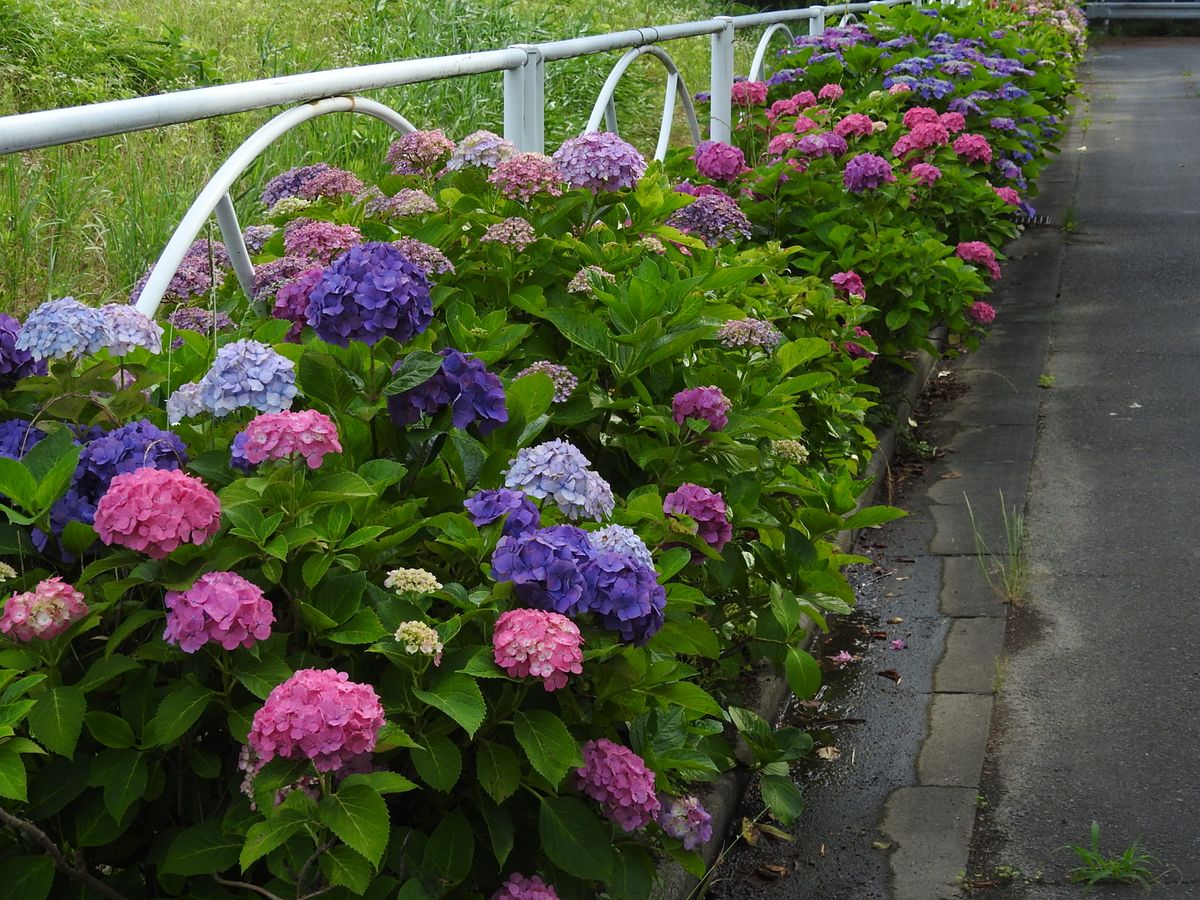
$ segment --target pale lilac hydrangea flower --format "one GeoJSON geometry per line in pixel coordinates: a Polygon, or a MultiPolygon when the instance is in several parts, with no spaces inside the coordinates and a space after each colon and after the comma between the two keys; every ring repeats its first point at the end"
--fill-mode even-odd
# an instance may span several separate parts
{"type": "Polygon", "coordinates": [[[584,642],[576,624],[562,614],[534,609],[515,609],[503,613],[497,618],[492,637],[494,662],[512,678],[525,678],[531,676],[541,679],[544,689],[549,692],[565,687],[570,674],[582,674],[582,647],[584,642]]]}
{"type": "Polygon", "coordinates": [[[161,352],[163,328],[128,304],[106,304],[100,310],[108,330],[107,349],[113,356],[123,356],[138,348],[143,348],[154,354],[161,352]]]}
{"type": "Polygon", "coordinates": [[[582,268],[572,277],[567,286],[568,292],[586,294],[593,297],[595,293],[592,281],[593,277],[612,283],[616,283],[616,276],[597,265],[587,265],[582,268]]]}
{"type": "Polygon", "coordinates": [[[178,470],[166,470],[144,467],[114,478],[96,508],[94,526],[102,542],[109,546],[116,544],[145,553],[155,559],[163,559],[183,543],[203,544],[219,530],[221,514],[219,500],[201,480],[178,470]]]}
{"type": "Polygon", "coordinates": [[[241,454],[249,464],[255,465],[270,460],[286,459],[294,454],[303,458],[309,468],[316,469],[322,465],[325,455],[342,452],[336,426],[328,416],[316,410],[308,409],[297,412],[287,411],[260,414],[244,428],[245,440],[241,447],[241,454]]]}
{"type": "Polygon", "coordinates": [[[256,302],[272,302],[282,286],[297,278],[313,266],[313,260],[303,257],[285,256],[255,266],[252,288],[252,299],[256,302]]]}
{"type": "Polygon", "coordinates": [[[636,149],[617,135],[609,132],[589,132],[564,141],[552,157],[569,187],[608,192],[633,188],[646,170],[646,161],[636,149]]]}
{"type": "Polygon", "coordinates": [[[439,208],[437,202],[426,192],[416,189],[404,188],[389,198],[377,190],[365,196],[364,211],[366,215],[384,219],[408,217],[435,213],[439,208]]]}
{"type": "Polygon", "coordinates": [[[277,756],[310,759],[318,772],[336,771],[356,756],[373,751],[385,720],[379,697],[371,686],[350,681],[348,674],[330,669],[302,669],[272,690],[264,704],[255,714],[248,737],[248,744],[261,760],[268,762],[277,756]]]}
{"type": "Polygon", "coordinates": [[[582,749],[583,766],[576,769],[574,781],[577,788],[600,804],[605,815],[627,832],[638,830],[650,822],[662,808],[655,792],[655,775],[646,766],[644,760],[632,751],[605,738],[586,742],[582,749]]]}
{"type": "Polygon", "coordinates": [[[346,195],[356,196],[363,192],[365,185],[356,175],[346,170],[331,167],[305,180],[298,191],[302,199],[324,199],[337,200],[346,195]]]}
{"type": "Polygon", "coordinates": [[[455,171],[468,166],[476,166],[490,169],[494,169],[501,163],[515,156],[518,150],[512,142],[490,131],[480,130],[465,136],[454,148],[444,167],[449,171],[455,171]]]}
{"type": "Polygon", "coordinates": [[[99,309],[87,306],[70,297],[44,302],[32,311],[23,324],[15,342],[15,349],[29,353],[34,360],[50,359],[77,358],[96,352],[106,346],[109,336],[104,315],[99,309]]]}
{"type": "Polygon", "coordinates": [[[625,526],[613,524],[588,533],[588,541],[597,552],[610,552],[624,555],[640,565],[653,569],[654,565],[650,551],[642,539],[631,529],[625,526]]]}
{"type": "Polygon", "coordinates": [[[752,318],[727,321],[718,331],[716,337],[726,348],[749,348],[758,349],[768,353],[773,352],[784,340],[784,334],[769,321],[752,318]]]}
{"type": "Polygon", "coordinates": [[[406,237],[392,242],[405,256],[412,263],[425,271],[427,275],[454,274],[456,270],[455,266],[439,248],[419,240],[406,237]]]}
{"type": "Polygon", "coordinates": [[[269,210],[281,200],[288,197],[299,197],[303,186],[307,181],[331,168],[327,163],[318,163],[316,164],[292,168],[274,177],[264,186],[260,199],[263,206],[269,210]]]}
{"type": "Polygon", "coordinates": [[[532,224],[522,217],[510,217],[488,227],[480,238],[482,243],[497,243],[512,247],[519,252],[535,242],[537,237],[532,224]]]}
{"type": "Polygon", "coordinates": [[[695,796],[688,795],[681,797],[664,799],[657,820],[660,826],[667,835],[681,841],[685,850],[694,850],[706,844],[712,837],[711,816],[695,796]]]}
{"type": "Polygon", "coordinates": [[[12,594],[5,603],[0,618],[0,632],[22,642],[34,640],[50,640],[62,634],[75,622],[87,615],[88,611],[83,594],[57,576],[40,581],[33,591],[12,594]]]}
{"type": "Polygon", "coordinates": [[[492,895],[491,900],[561,900],[554,889],[537,876],[525,876],[520,873],[513,873],[497,891],[492,895]]]}
{"type": "Polygon", "coordinates": [[[578,379],[567,367],[545,360],[540,360],[528,366],[516,374],[515,380],[533,374],[544,374],[550,378],[554,386],[553,403],[565,403],[578,386],[578,379]]]}
{"type": "Polygon", "coordinates": [[[173,392],[167,400],[165,406],[169,425],[175,426],[187,418],[194,417],[204,412],[205,408],[200,398],[202,390],[201,385],[197,382],[190,382],[182,385],[173,392]]]}
{"type": "Polygon", "coordinates": [[[683,425],[688,418],[706,421],[710,430],[717,431],[722,430],[728,423],[728,413],[732,404],[717,386],[702,386],[683,390],[676,393],[672,401],[672,417],[677,424],[683,425]]]}
{"type": "Polygon", "coordinates": [[[261,225],[250,225],[243,230],[242,237],[248,252],[252,255],[258,254],[266,244],[279,231],[276,226],[268,224],[261,225]]]}
{"type": "Polygon", "coordinates": [[[511,200],[528,202],[540,193],[556,198],[562,195],[563,177],[554,161],[548,156],[538,153],[520,153],[510,159],[500,162],[488,177],[488,182],[498,187],[502,195],[511,200]]]}
{"type": "Polygon", "coordinates": [[[441,129],[408,132],[390,145],[385,160],[395,174],[430,174],[439,169],[454,150],[456,144],[444,135],[441,129]]]}
{"type": "Polygon", "coordinates": [[[167,591],[164,601],[168,611],[164,639],[167,643],[176,644],[186,653],[193,653],[206,643],[215,642],[230,652],[240,646],[247,648],[269,637],[275,618],[272,605],[258,586],[234,572],[213,572],[204,574],[186,591],[167,591]]]}
{"type": "Polygon", "coordinates": [[[562,439],[555,440],[521,449],[506,471],[505,486],[520,491],[536,499],[550,499],[568,518],[575,520],[583,516],[599,520],[610,515],[615,505],[611,487],[591,469],[589,461],[574,445],[562,439]]]}
{"type": "Polygon", "coordinates": [[[266,345],[256,341],[243,339],[224,345],[218,350],[212,366],[200,381],[201,389],[200,398],[206,410],[219,418],[244,407],[251,407],[262,412],[279,412],[289,408],[296,394],[295,369],[293,362],[266,345]]]}

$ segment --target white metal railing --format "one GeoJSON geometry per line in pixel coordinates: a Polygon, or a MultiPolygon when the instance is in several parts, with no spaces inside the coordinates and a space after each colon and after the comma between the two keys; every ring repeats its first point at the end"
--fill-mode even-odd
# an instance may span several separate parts
{"type": "Polygon", "coordinates": [[[504,49],[329,70],[89,105],[0,117],[0,155],[284,105],[297,104],[264,124],[225,161],[194,201],[156,263],[140,295],[137,309],[153,316],[186,251],[214,212],[242,290],[250,295],[254,272],[229,192],[239,176],[279,137],[302,122],[333,112],[357,112],[377,118],[403,133],[415,128],[406,118],[380,103],[355,96],[360,92],[463,76],[502,72],[504,92],[504,135],[523,151],[544,152],[545,63],[616,50],[626,50],[602,87],[588,124],[588,131],[598,128],[602,118],[610,131],[617,128],[613,98],[617,83],[632,62],[644,54],[658,59],[667,73],[664,108],[655,158],[662,158],[668,149],[676,99],[680,100],[693,143],[700,140],[700,130],[686,84],[672,58],[660,44],[679,39],[709,35],[711,45],[709,138],[730,142],[733,117],[731,91],[734,80],[734,39],[736,31],[766,26],[749,72],[752,80],[762,79],[770,42],[780,34],[792,37],[791,23],[808,22],[810,36],[823,34],[827,17],[840,16],[843,23],[870,9],[910,3],[920,5],[921,0],[875,0],[687,22],[535,44],[518,44],[504,49]]]}

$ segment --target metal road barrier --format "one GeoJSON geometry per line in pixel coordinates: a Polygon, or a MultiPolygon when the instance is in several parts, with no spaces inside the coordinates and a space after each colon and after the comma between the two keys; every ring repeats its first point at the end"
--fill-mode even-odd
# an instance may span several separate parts
{"type": "MultiPolygon", "coordinates": [[[[0,117],[0,155],[285,105],[292,106],[264,124],[227,158],[193,202],[155,264],[137,302],[138,310],[152,317],[187,250],[211,215],[215,215],[237,279],[249,298],[254,272],[229,191],[235,182],[271,144],[300,123],[329,113],[352,112],[377,118],[403,134],[416,127],[396,110],[357,95],[366,91],[444,79],[502,72],[504,93],[504,135],[523,151],[544,152],[545,66],[548,62],[625,49],[601,89],[586,129],[618,130],[614,96],[620,78],[635,60],[645,55],[657,60],[666,72],[663,115],[654,158],[661,159],[667,152],[678,99],[693,143],[702,137],[690,93],[674,61],[661,43],[708,35],[711,43],[709,139],[729,143],[733,121],[731,91],[734,80],[734,37],[738,30],[764,27],[749,72],[750,80],[762,80],[771,43],[782,37],[793,40],[792,25],[808,22],[808,35],[821,35],[830,19],[844,25],[869,10],[922,0],[878,0],[708,19],[535,44],[519,44],[504,49],[329,70],[4,117],[0,117]]],[[[1142,7],[1174,4],[1135,4],[1142,7]]]]}
{"type": "Polygon", "coordinates": [[[1084,9],[1089,21],[1128,20],[1144,20],[1148,19],[1165,20],[1200,19],[1200,3],[1195,0],[1175,0],[1175,2],[1137,2],[1089,2],[1084,9]]]}

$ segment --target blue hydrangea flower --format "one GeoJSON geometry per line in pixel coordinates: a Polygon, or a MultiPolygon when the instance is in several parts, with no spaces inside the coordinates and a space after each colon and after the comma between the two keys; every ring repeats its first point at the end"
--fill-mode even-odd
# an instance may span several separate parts
{"type": "Polygon", "coordinates": [[[642,539],[631,529],[625,526],[613,524],[588,533],[589,544],[598,552],[603,551],[625,555],[637,563],[649,568],[653,568],[653,561],[650,551],[642,539]]]}
{"type": "Polygon", "coordinates": [[[658,583],[655,569],[640,564],[624,554],[604,551],[594,554],[584,566],[583,574],[590,600],[588,609],[596,613],[605,628],[619,633],[622,640],[642,646],[663,626],[666,600],[664,587],[658,583]]]}
{"type": "Polygon", "coordinates": [[[572,520],[584,516],[595,519],[606,518],[615,506],[611,488],[598,474],[591,470],[589,461],[575,446],[562,439],[555,440],[520,450],[506,472],[505,487],[518,490],[538,500],[548,498],[572,520]]]}
{"type": "Polygon", "coordinates": [[[200,381],[200,401],[206,410],[219,418],[243,407],[250,407],[263,412],[279,412],[289,408],[296,392],[294,363],[267,346],[254,340],[237,340],[220,348],[210,369],[200,381]]]}
{"type": "Polygon", "coordinates": [[[255,467],[248,459],[245,452],[245,446],[248,439],[248,435],[244,430],[236,434],[231,443],[231,451],[230,466],[235,470],[244,473],[249,473],[255,467]]]}
{"type": "Polygon", "coordinates": [[[470,514],[473,522],[476,526],[484,526],[505,516],[502,534],[512,536],[518,536],[541,526],[540,511],[522,492],[505,489],[490,489],[479,491],[464,501],[464,506],[470,514]]]}
{"type": "Polygon", "coordinates": [[[42,431],[34,426],[30,421],[18,418],[0,422],[0,456],[17,460],[21,459],[31,449],[46,436],[42,431]]]}
{"type": "Polygon", "coordinates": [[[495,549],[492,559],[492,572],[497,581],[513,582],[516,595],[524,604],[537,609],[571,615],[587,608],[590,603],[582,568],[593,554],[586,533],[575,526],[561,525],[528,531],[520,535],[502,536],[495,549]]]}
{"type": "MultiPolygon", "coordinates": [[[[508,421],[508,417],[503,386],[498,377],[489,371],[482,361],[452,348],[446,348],[439,352],[444,358],[441,368],[435,375],[422,384],[388,398],[389,414],[397,425],[409,425],[419,421],[422,415],[433,415],[447,405],[451,406],[453,427],[464,429],[473,423],[478,423],[479,432],[486,434],[508,421]]],[[[394,372],[403,364],[401,359],[393,367],[394,372]]]]}
{"type": "Polygon", "coordinates": [[[36,360],[52,358],[80,357],[101,350],[108,342],[108,333],[103,315],[98,309],[82,304],[71,297],[45,302],[29,314],[15,342],[16,349],[26,351],[36,360]]]}
{"type": "Polygon", "coordinates": [[[137,347],[144,348],[155,354],[161,352],[163,328],[128,304],[108,304],[100,308],[109,333],[107,348],[113,356],[124,356],[137,347]]]}
{"type": "Polygon", "coordinates": [[[427,328],[433,315],[429,281],[424,270],[410,261],[397,246],[383,242],[367,242],[350,248],[331,263],[310,293],[306,314],[308,322],[323,340],[344,347],[353,339],[372,345],[387,336],[403,344],[427,328]]]}
{"type": "Polygon", "coordinates": [[[12,317],[0,312],[0,387],[6,388],[31,375],[45,375],[47,366],[44,361],[34,359],[30,353],[17,347],[21,327],[19,321],[12,317]]]}

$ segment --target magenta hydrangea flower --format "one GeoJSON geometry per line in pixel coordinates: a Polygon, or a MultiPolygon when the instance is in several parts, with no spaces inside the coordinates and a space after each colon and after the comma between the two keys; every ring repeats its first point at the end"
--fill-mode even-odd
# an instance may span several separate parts
{"type": "Polygon", "coordinates": [[[426,131],[417,130],[404,135],[389,146],[385,160],[395,174],[431,174],[440,168],[455,149],[455,142],[446,137],[440,128],[426,131]]]}
{"type": "Polygon", "coordinates": [[[919,124],[908,134],[896,141],[892,148],[893,155],[899,158],[904,156],[911,152],[927,150],[939,146],[943,146],[949,143],[950,135],[946,128],[936,122],[919,124]]]}
{"type": "Polygon", "coordinates": [[[829,279],[837,290],[845,294],[846,296],[865,300],[866,296],[865,286],[861,277],[853,271],[838,272],[829,279]]]}
{"type": "Polygon", "coordinates": [[[87,615],[89,609],[84,601],[84,595],[57,575],[39,582],[33,591],[13,594],[6,602],[0,615],[0,631],[18,641],[49,640],[61,635],[75,622],[87,615]]]}
{"type": "Polygon", "coordinates": [[[870,136],[873,132],[874,123],[868,115],[853,113],[844,117],[836,124],[834,129],[835,133],[844,138],[852,136],[870,136]]]}
{"type": "Polygon", "coordinates": [[[993,190],[998,197],[1008,205],[1019,207],[1021,203],[1020,197],[1017,191],[1010,187],[993,187],[993,190]]]}
{"type": "Polygon", "coordinates": [[[688,795],[677,798],[667,798],[661,801],[662,807],[657,818],[659,825],[667,835],[681,841],[686,850],[693,850],[707,843],[712,837],[711,816],[695,796],[688,795]]]}
{"type": "Polygon", "coordinates": [[[488,177],[488,182],[498,187],[502,195],[512,200],[527,202],[539,194],[557,197],[562,195],[563,177],[554,161],[544,154],[527,152],[519,154],[498,164],[488,177]]]}
{"type": "Polygon", "coordinates": [[[186,653],[193,653],[208,642],[218,643],[226,650],[233,650],[239,646],[250,648],[256,641],[268,639],[275,618],[272,605],[258,586],[233,572],[213,572],[202,575],[187,591],[167,591],[164,601],[168,611],[164,640],[177,645],[186,653]]]}
{"type": "Polygon", "coordinates": [[[550,378],[554,386],[553,403],[563,403],[567,401],[578,385],[578,379],[567,367],[545,360],[540,360],[528,366],[516,374],[515,380],[533,374],[544,374],[550,378]]]}
{"type": "Polygon", "coordinates": [[[784,334],[769,321],[752,318],[727,321],[718,331],[716,337],[728,349],[747,348],[758,349],[768,353],[773,352],[784,340],[784,334]]]}
{"type": "Polygon", "coordinates": [[[701,176],[715,180],[731,181],[748,170],[744,153],[741,149],[718,141],[703,141],[698,144],[692,157],[701,176]]]}
{"type": "MultiPolygon", "coordinates": [[[[721,494],[692,483],[685,483],[664,498],[663,513],[686,515],[697,523],[697,535],[717,551],[722,550],[732,537],[732,528],[727,507],[721,494]]],[[[697,562],[704,558],[701,554],[693,553],[693,561],[697,562]]]]}
{"type": "Polygon", "coordinates": [[[326,772],[337,770],[354,758],[374,750],[379,733],[385,722],[383,707],[377,694],[371,686],[350,681],[346,673],[330,669],[301,669],[273,689],[263,705],[254,715],[247,743],[262,761],[267,762],[276,757],[311,759],[317,771],[326,772]]]}
{"type": "Polygon", "coordinates": [[[617,135],[610,132],[589,132],[563,142],[552,157],[569,187],[608,192],[633,188],[646,170],[646,161],[636,149],[617,135]]]}
{"type": "Polygon", "coordinates": [[[941,178],[941,171],[937,166],[926,163],[918,163],[913,165],[910,171],[914,178],[921,184],[927,187],[931,186],[941,178]]]}
{"type": "Polygon", "coordinates": [[[245,440],[241,447],[242,455],[249,464],[258,464],[268,460],[280,460],[295,454],[303,457],[310,469],[320,468],[326,454],[342,452],[336,426],[327,415],[312,409],[297,412],[287,411],[262,414],[250,422],[244,430],[245,440]]]}
{"type": "Polygon", "coordinates": [[[770,86],[764,81],[745,81],[733,83],[731,91],[731,98],[734,103],[744,106],[761,106],[766,104],[770,86]]]}
{"type": "Polygon", "coordinates": [[[141,552],[161,560],[183,543],[203,544],[219,530],[221,514],[218,498],[201,480],[178,470],[164,470],[145,467],[114,477],[96,508],[94,526],[99,538],[107,545],[117,544],[141,552]]]}
{"type": "Polygon", "coordinates": [[[985,136],[974,134],[962,134],[953,142],[953,149],[956,154],[974,163],[990,164],[993,157],[992,149],[985,136]]]}
{"type": "Polygon", "coordinates": [[[907,110],[904,114],[902,120],[903,124],[906,129],[911,130],[921,124],[939,123],[939,113],[934,109],[927,107],[914,107],[907,110]]]}
{"type": "MultiPolygon", "coordinates": [[[[846,341],[843,346],[847,354],[853,359],[865,358],[870,360],[875,358],[877,354],[858,343],[854,341],[846,341]]],[[[856,338],[870,340],[872,336],[868,330],[860,326],[854,326],[854,333],[856,338]]]]}
{"type": "Polygon", "coordinates": [[[501,613],[495,625],[492,641],[494,662],[514,678],[538,677],[542,679],[543,687],[550,692],[565,687],[570,674],[582,674],[582,646],[584,642],[577,626],[567,617],[558,613],[534,609],[516,609],[501,613]]]}
{"type": "Polygon", "coordinates": [[[510,141],[492,132],[485,130],[478,130],[464,137],[454,148],[444,168],[449,171],[455,171],[471,165],[493,170],[502,162],[515,156],[518,151],[516,146],[510,141]]]}
{"type": "Polygon", "coordinates": [[[819,125],[814,119],[806,115],[799,115],[793,124],[793,132],[797,134],[803,134],[818,129],[819,125]]]}
{"type": "Polygon", "coordinates": [[[795,148],[799,140],[799,136],[791,132],[784,132],[771,138],[767,146],[767,153],[772,156],[783,156],[789,151],[795,148]]]}
{"type": "Polygon", "coordinates": [[[513,873],[500,888],[492,895],[491,900],[559,900],[557,893],[538,876],[525,876],[519,873],[513,873]]]}
{"type": "Polygon", "coordinates": [[[351,172],[341,169],[329,167],[305,180],[299,189],[299,196],[304,199],[327,199],[336,200],[345,195],[357,195],[362,193],[365,187],[363,182],[351,172]]]}
{"type": "Polygon", "coordinates": [[[311,290],[306,311],[307,321],[324,341],[346,348],[351,340],[358,340],[370,346],[388,336],[403,344],[427,328],[433,317],[430,283],[424,270],[413,263],[393,244],[382,242],[367,242],[353,247],[336,258],[324,271],[322,278],[311,290]]]}
{"type": "Polygon", "coordinates": [[[307,321],[306,312],[311,291],[322,278],[325,269],[321,264],[307,270],[278,289],[271,310],[271,317],[290,322],[290,326],[284,337],[287,342],[298,343],[304,327],[307,321]]]}
{"type": "Polygon", "coordinates": [[[427,275],[452,274],[456,272],[455,266],[445,254],[438,248],[425,242],[412,238],[405,237],[392,242],[412,263],[425,271],[427,275]]]}
{"type": "Polygon", "coordinates": [[[812,108],[818,105],[817,96],[810,90],[804,90],[793,95],[790,99],[795,102],[799,109],[803,110],[812,108]]]}
{"type": "Polygon", "coordinates": [[[362,241],[362,234],[354,225],[339,225],[325,221],[307,221],[297,220],[285,227],[284,240],[285,251],[289,256],[306,257],[319,261],[323,265],[328,264],[336,255],[362,241]]]}
{"type": "Polygon", "coordinates": [[[820,88],[817,93],[817,98],[832,102],[841,98],[845,92],[841,85],[834,83],[827,83],[820,88]]]}
{"type": "Polygon", "coordinates": [[[985,267],[992,278],[997,281],[1001,276],[1001,271],[995,257],[995,253],[989,245],[983,242],[962,242],[957,245],[955,255],[967,262],[985,267]]]}
{"type": "Polygon", "coordinates": [[[728,423],[728,413],[731,407],[731,402],[716,385],[686,389],[678,392],[674,395],[672,403],[672,417],[677,424],[683,425],[688,418],[706,421],[712,431],[721,431],[728,423]]]}
{"type": "Polygon", "coordinates": [[[979,325],[988,325],[995,321],[996,315],[996,309],[990,304],[980,300],[974,300],[964,311],[967,318],[979,325]]]}
{"type": "Polygon", "coordinates": [[[801,108],[795,97],[778,100],[772,103],[765,113],[769,121],[774,122],[782,118],[798,115],[801,108]]]}
{"type": "Polygon", "coordinates": [[[674,186],[673,190],[677,193],[685,194],[693,197],[716,196],[732,199],[725,191],[713,185],[705,184],[693,184],[688,181],[683,181],[674,186]]]}
{"type": "Polygon", "coordinates": [[[854,157],[848,162],[844,170],[843,183],[847,190],[853,193],[860,194],[880,187],[884,184],[897,181],[890,162],[875,154],[865,153],[854,157]]]}
{"type": "Polygon", "coordinates": [[[600,804],[606,817],[615,822],[627,833],[637,830],[647,825],[662,808],[655,792],[655,775],[647,768],[643,759],[632,751],[605,738],[586,742],[582,749],[583,766],[575,770],[575,787],[600,804]]]}
{"type": "Polygon", "coordinates": [[[488,227],[479,240],[484,243],[496,243],[509,246],[520,252],[537,240],[537,236],[531,223],[522,217],[510,217],[488,227]]]}
{"type": "Polygon", "coordinates": [[[951,134],[957,134],[965,129],[965,118],[962,113],[952,111],[939,115],[937,121],[951,134]]]}

